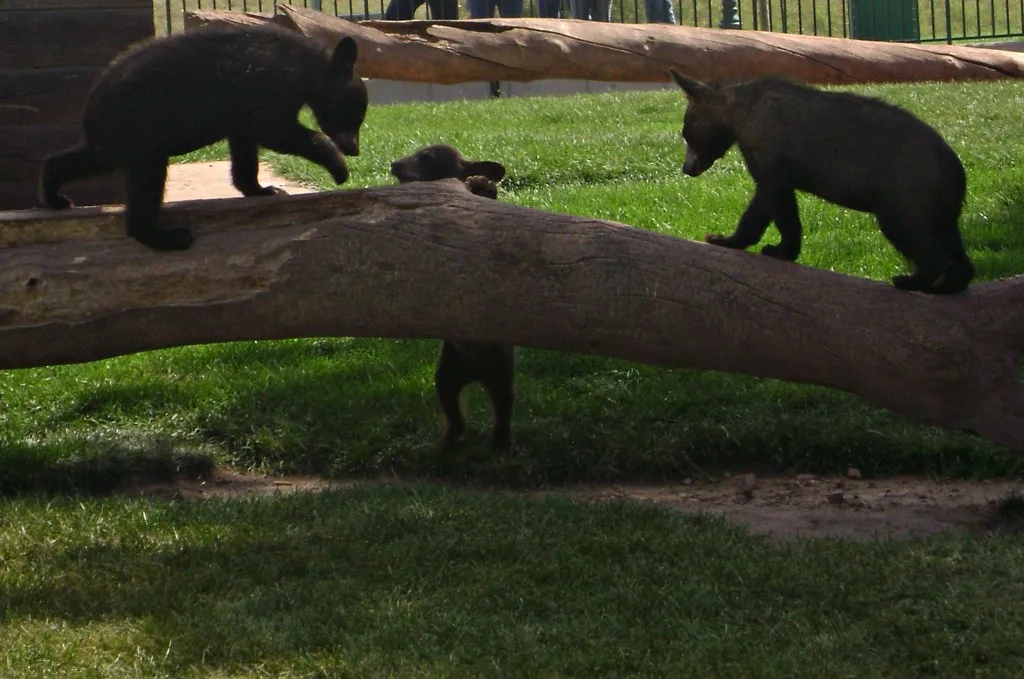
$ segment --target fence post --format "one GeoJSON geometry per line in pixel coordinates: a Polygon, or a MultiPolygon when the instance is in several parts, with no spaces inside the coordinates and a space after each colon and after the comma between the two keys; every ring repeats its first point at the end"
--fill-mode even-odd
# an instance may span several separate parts
{"type": "Polygon", "coordinates": [[[760,21],[760,26],[759,30],[766,31],[771,31],[770,9],[769,4],[769,0],[758,0],[757,9],[760,21]]]}
{"type": "Polygon", "coordinates": [[[946,40],[947,44],[952,44],[952,34],[951,17],[950,0],[945,0],[945,11],[946,31],[947,35],[946,40]]]}
{"type": "Polygon", "coordinates": [[[727,29],[737,29],[741,28],[738,10],[738,0],[722,0],[722,17],[718,28],[727,29]]]}

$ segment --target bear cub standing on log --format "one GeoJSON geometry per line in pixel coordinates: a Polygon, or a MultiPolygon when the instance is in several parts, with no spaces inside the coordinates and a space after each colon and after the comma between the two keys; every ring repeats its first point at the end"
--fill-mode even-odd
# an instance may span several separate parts
{"type": "Polygon", "coordinates": [[[782,236],[779,245],[765,245],[761,253],[791,262],[799,256],[802,230],[794,191],[808,192],[843,207],[875,214],[883,234],[914,267],[913,274],[893,277],[892,284],[899,289],[941,294],[964,292],[975,273],[965,252],[958,225],[966,190],[965,170],[956,154],[935,130],[905,110],[872,98],[846,93],[827,92],[772,77],[734,84],[707,84],[685,77],[672,68],[671,74],[688,99],[682,133],[688,149],[682,171],[693,178],[704,172],[736,142],[757,188],[733,235],[707,235],[707,243],[744,250],[760,241],[772,220],[782,236]]]}
{"type": "Polygon", "coordinates": [[[72,202],[58,193],[62,185],[75,180],[118,172],[126,176],[126,225],[128,235],[155,250],[185,250],[194,242],[190,230],[183,228],[160,230],[157,225],[170,158],[228,139],[233,184],[244,196],[266,196],[282,192],[258,183],[258,147],[303,157],[324,167],[339,185],[346,181],[349,174],[343,154],[354,156],[359,154],[359,132],[369,103],[365,86],[354,70],[358,49],[352,37],[343,37],[329,53],[309,38],[275,25],[253,26],[209,27],[135,44],[113,60],[93,85],[83,110],[84,139],[77,147],[51,156],[42,163],[39,198],[45,207],[65,210],[72,202]],[[296,119],[301,108],[308,104],[324,133],[308,130],[296,119]]]}
{"type": "MultiPolygon", "coordinates": [[[[450,447],[462,440],[466,431],[466,423],[460,400],[461,391],[472,382],[481,382],[492,402],[493,420],[492,442],[495,447],[506,451],[512,448],[511,425],[514,397],[515,348],[510,345],[446,341],[442,345],[435,371],[435,387],[439,405],[446,420],[446,429],[442,438],[442,447],[450,447]]],[[[506,170],[500,163],[489,161],[473,161],[465,159],[457,148],[446,145],[435,145],[424,148],[409,156],[395,161],[391,165],[391,174],[402,183],[453,178],[464,181],[474,194],[497,199],[496,183],[505,176],[506,170]]]]}

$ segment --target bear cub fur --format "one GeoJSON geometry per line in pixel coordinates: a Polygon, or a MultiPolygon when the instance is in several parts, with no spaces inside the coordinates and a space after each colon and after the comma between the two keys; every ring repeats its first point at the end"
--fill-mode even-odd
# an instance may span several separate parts
{"type": "Polygon", "coordinates": [[[95,82],[84,105],[82,121],[84,136],[80,145],[43,160],[38,198],[45,207],[64,210],[73,204],[59,192],[62,185],[80,179],[120,172],[126,176],[125,218],[128,235],[155,250],[186,250],[194,240],[188,228],[158,230],[158,215],[163,196],[169,159],[227,138],[233,184],[244,196],[265,196],[281,192],[257,182],[259,147],[305,158],[326,168],[338,185],[346,181],[349,174],[343,154],[359,155],[359,133],[368,105],[366,88],[354,70],[358,49],[352,37],[343,37],[330,52],[303,35],[275,25],[214,27],[144,41],[129,48],[113,60],[95,82]],[[299,123],[298,113],[308,104],[323,132],[313,132],[299,123]]]}
{"type": "MultiPolygon", "coordinates": [[[[460,400],[461,391],[472,382],[480,382],[491,399],[493,419],[492,443],[496,448],[508,451],[512,446],[511,421],[515,396],[514,390],[515,348],[511,345],[446,341],[442,344],[435,372],[435,388],[439,406],[446,420],[446,428],[441,441],[443,448],[451,447],[463,439],[466,431],[466,423],[460,400]]],[[[474,194],[497,199],[497,183],[505,176],[506,170],[500,163],[489,161],[474,161],[464,158],[459,150],[449,145],[433,145],[391,163],[391,173],[401,183],[455,178],[463,181],[474,194]]]]}
{"type": "Polygon", "coordinates": [[[873,98],[847,93],[829,92],[776,78],[765,78],[733,84],[707,84],[685,77],[672,68],[671,74],[688,99],[682,132],[687,148],[683,173],[696,177],[712,166],[735,142],[757,187],[733,235],[707,235],[707,243],[744,250],[760,241],[773,220],[782,237],[779,245],[765,245],[761,253],[791,262],[799,256],[802,230],[794,191],[805,191],[842,207],[874,214],[884,236],[915,267],[912,274],[893,277],[894,287],[936,294],[964,292],[974,275],[974,269],[964,250],[958,223],[966,193],[966,176],[959,158],[937,131],[905,110],[873,98]]]}

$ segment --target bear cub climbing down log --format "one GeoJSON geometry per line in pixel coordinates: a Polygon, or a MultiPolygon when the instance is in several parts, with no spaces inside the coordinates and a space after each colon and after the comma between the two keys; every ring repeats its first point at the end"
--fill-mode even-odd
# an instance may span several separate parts
{"type": "Polygon", "coordinates": [[[732,235],[707,235],[707,243],[743,250],[759,242],[773,220],[781,236],[780,244],[763,246],[761,253],[784,260],[795,261],[800,252],[802,231],[795,191],[804,191],[843,207],[874,214],[884,236],[914,267],[913,274],[895,276],[892,281],[896,288],[938,294],[963,292],[976,273],[964,250],[958,224],[966,191],[965,171],[955,152],[934,129],[905,110],[876,99],[848,93],[829,92],[771,77],[733,84],[707,84],[685,77],[673,68],[669,71],[688,99],[682,132],[687,147],[683,173],[696,178],[711,166],[736,143],[757,189],[732,235]]]}
{"type": "MultiPolygon", "coordinates": [[[[461,391],[472,382],[480,382],[491,398],[493,419],[492,444],[499,449],[510,450],[512,445],[511,426],[514,398],[515,348],[511,345],[446,341],[442,345],[435,371],[435,387],[439,406],[446,420],[446,429],[442,437],[442,447],[452,447],[465,436],[466,423],[460,400],[461,391]]],[[[506,170],[500,163],[489,161],[472,161],[464,158],[459,150],[449,145],[433,145],[391,163],[391,173],[401,183],[455,178],[464,181],[474,194],[497,199],[496,183],[505,176],[506,170]]]]}
{"type": "Polygon", "coordinates": [[[343,155],[359,154],[359,133],[368,105],[366,88],[354,69],[358,50],[352,37],[343,37],[330,52],[307,37],[280,27],[266,26],[216,26],[137,43],[115,58],[98,78],[87,97],[82,120],[84,139],[77,147],[51,156],[42,163],[39,197],[44,206],[56,209],[70,208],[72,201],[58,193],[63,183],[121,171],[126,177],[126,225],[128,235],[156,250],[184,250],[194,241],[189,229],[159,229],[157,224],[169,159],[227,138],[233,185],[245,196],[270,196],[281,191],[258,184],[258,147],[305,158],[326,168],[339,185],[350,175],[343,155]],[[323,132],[315,132],[298,123],[298,112],[308,104],[323,132]]]}

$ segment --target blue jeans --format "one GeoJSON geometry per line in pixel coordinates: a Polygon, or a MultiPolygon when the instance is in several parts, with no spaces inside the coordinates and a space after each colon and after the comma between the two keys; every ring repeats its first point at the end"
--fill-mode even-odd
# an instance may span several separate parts
{"type": "Polygon", "coordinates": [[[611,8],[612,4],[611,0],[570,0],[570,8],[573,18],[580,19],[587,19],[597,21],[610,21],[611,8]]]}
{"type": "Polygon", "coordinates": [[[500,14],[502,18],[507,18],[522,17],[523,13],[524,0],[468,0],[468,6],[470,17],[474,19],[489,18],[493,17],[496,9],[500,9],[500,14]]]}
{"type": "Polygon", "coordinates": [[[458,19],[458,0],[391,0],[387,6],[384,18],[388,20],[412,20],[417,9],[426,2],[430,10],[431,19],[435,20],[442,19],[458,19]]]}
{"type": "Polygon", "coordinates": [[[644,0],[644,4],[648,23],[667,23],[676,24],[673,7],[672,0],[644,0]]]}
{"type": "Polygon", "coordinates": [[[538,0],[536,5],[537,9],[538,17],[543,18],[558,18],[561,7],[561,0],[538,0]]]}

